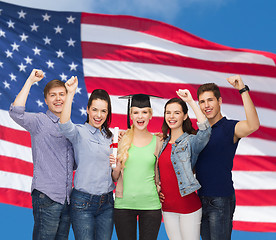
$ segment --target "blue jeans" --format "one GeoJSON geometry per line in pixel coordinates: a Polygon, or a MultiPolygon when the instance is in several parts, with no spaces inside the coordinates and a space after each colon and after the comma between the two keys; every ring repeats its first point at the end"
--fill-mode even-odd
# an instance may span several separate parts
{"type": "Polygon", "coordinates": [[[202,213],[201,234],[202,240],[231,240],[232,224],[233,216],[235,209],[236,203],[235,194],[230,197],[208,197],[202,196],[200,197],[202,204],[202,213]]]}
{"type": "Polygon", "coordinates": [[[71,200],[70,209],[71,214],[72,226],[74,234],[76,240],[110,240],[112,236],[113,228],[113,215],[114,205],[113,192],[101,195],[93,195],[86,193],[73,189],[71,196],[71,200]]]}
{"type": "Polygon", "coordinates": [[[70,222],[69,207],[67,203],[63,204],[58,203],[49,198],[47,195],[37,190],[33,190],[32,195],[32,201],[34,221],[33,240],[67,240],[68,238],[70,226],[70,222]]]}

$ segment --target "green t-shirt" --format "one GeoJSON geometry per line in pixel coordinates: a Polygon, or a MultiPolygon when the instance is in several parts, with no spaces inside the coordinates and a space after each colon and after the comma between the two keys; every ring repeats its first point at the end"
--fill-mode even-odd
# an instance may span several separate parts
{"type": "Polygon", "coordinates": [[[156,136],[153,135],[151,142],[147,145],[143,147],[137,147],[132,144],[129,150],[129,156],[125,164],[123,180],[123,198],[115,198],[115,208],[122,209],[150,210],[161,209],[161,206],[154,179],[155,173],[154,171],[156,158],[154,153],[156,146],[156,136]]]}

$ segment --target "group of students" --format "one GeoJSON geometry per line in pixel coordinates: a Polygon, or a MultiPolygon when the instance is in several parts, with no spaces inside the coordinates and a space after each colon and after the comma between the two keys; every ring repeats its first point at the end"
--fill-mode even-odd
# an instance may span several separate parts
{"type": "Polygon", "coordinates": [[[87,106],[87,120],[84,125],[71,123],[71,108],[78,81],[77,77],[72,77],[65,83],[56,79],[48,82],[44,90],[44,96],[48,109],[46,113],[25,113],[25,104],[32,84],[41,80],[44,74],[41,70],[34,69],[10,108],[10,117],[31,133],[33,164],[32,199],[34,220],[33,239],[61,240],[68,239],[71,222],[75,238],[81,240],[90,239],[111,240],[114,222],[118,240],[135,240],[137,236],[137,217],[139,228],[139,240],[152,240],[157,239],[162,217],[168,237],[172,240],[200,240],[200,234],[203,240],[231,240],[233,214],[235,209],[235,195],[231,173],[234,155],[240,139],[247,136],[259,128],[258,115],[249,95],[249,89],[243,82],[240,76],[233,76],[227,79],[230,84],[240,92],[245,110],[246,120],[242,121],[229,120],[222,116],[220,108],[222,101],[219,89],[213,82],[201,85],[197,92],[199,107],[193,99],[189,90],[179,90],[175,93],[179,96],[171,99],[165,104],[162,134],[153,134],[148,131],[148,124],[153,115],[149,95],[137,94],[129,96],[130,100],[128,118],[132,119],[132,125],[122,134],[118,146],[118,157],[113,156],[111,147],[113,135],[109,128],[111,121],[111,102],[108,93],[102,89],[96,89],[90,95],[87,106]],[[197,119],[198,130],[195,130],[189,117],[187,104],[191,107],[197,119]],[[72,177],[75,169],[74,186],[72,191],[72,177]],[[114,201],[113,193],[115,186],[114,182],[117,182],[114,201]]]}

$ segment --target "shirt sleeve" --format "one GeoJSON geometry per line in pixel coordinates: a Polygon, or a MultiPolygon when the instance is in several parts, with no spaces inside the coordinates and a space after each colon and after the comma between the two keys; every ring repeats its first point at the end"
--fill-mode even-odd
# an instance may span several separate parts
{"type": "Polygon", "coordinates": [[[67,121],[66,123],[62,123],[58,122],[59,127],[62,134],[63,134],[73,145],[75,141],[77,141],[78,130],[75,124],[73,124],[71,120],[67,121]]]}
{"type": "Polygon", "coordinates": [[[9,110],[9,114],[12,119],[18,124],[25,129],[31,133],[34,133],[38,131],[39,129],[39,121],[38,116],[37,118],[38,113],[33,113],[25,112],[25,107],[23,106],[13,106],[13,104],[12,103],[9,110]]]}
{"type": "MultiPolygon", "coordinates": [[[[196,135],[189,135],[191,136],[191,140],[192,154],[198,156],[198,155],[204,148],[207,144],[210,138],[211,134],[211,127],[207,119],[206,120],[204,123],[197,123],[199,129],[196,135]]],[[[195,164],[194,162],[193,164],[195,164]]]]}

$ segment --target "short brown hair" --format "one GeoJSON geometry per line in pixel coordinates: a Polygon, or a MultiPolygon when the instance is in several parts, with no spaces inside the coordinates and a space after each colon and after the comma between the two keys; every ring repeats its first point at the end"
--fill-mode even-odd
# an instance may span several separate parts
{"type": "Polygon", "coordinates": [[[202,85],[198,88],[197,93],[197,97],[199,100],[199,95],[200,95],[205,92],[208,91],[209,91],[213,92],[214,96],[218,99],[217,100],[221,97],[221,94],[218,86],[214,83],[207,83],[202,85]]]}
{"type": "Polygon", "coordinates": [[[65,86],[65,83],[60,80],[55,80],[57,79],[53,80],[47,83],[44,89],[44,98],[46,99],[48,92],[49,94],[50,89],[57,87],[64,87],[67,93],[67,90],[65,86]]]}

